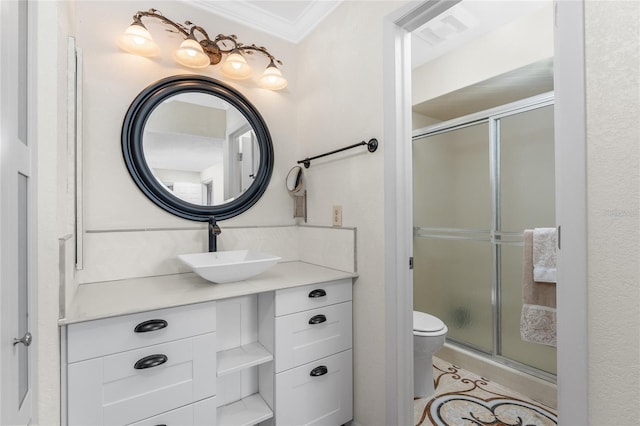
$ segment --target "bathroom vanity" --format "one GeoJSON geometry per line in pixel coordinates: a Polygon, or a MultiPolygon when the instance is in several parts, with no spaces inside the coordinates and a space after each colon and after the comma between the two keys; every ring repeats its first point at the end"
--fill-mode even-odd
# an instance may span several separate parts
{"type": "MultiPolygon", "coordinates": [[[[352,281],[357,274],[339,269],[355,270],[355,230],[330,231],[322,227],[300,229],[252,227],[250,231],[222,227],[227,251],[241,249],[242,234],[247,247],[273,246],[279,258],[289,259],[254,277],[216,285],[193,273],[181,273],[177,255],[201,251],[201,228],[148,232],[146,227],[121,232],[111,229],[83,233],[76,251],[83,254],[79,285],[73,298],[61,304],[62,424],[70,426],[125,425],[143,426],[284,425],[318,424],[336,426],[349,422],[353,416],[352,339],[352,281]],[[137,239],[130,245],[127,238],[137,239]]],[[[273,171],[274,155],[270,133],[258,110],[241,93],[219,81],[202,75],[182,74],[161,79],[142,90],[129,106],[122,125],[121,144],[124,163],[135,185],[157,207],[185,220],[208,223],[209,251],[215,251],[221,228],[216,222],[232,218],[250,209],[266,191],[273,171]],[[203,156],[184,140],[201,141],[205,138],[226,138],[225,155],[247,161],[241,167],[234,162],[220,170],[218,166],[224,164],[221,152],[203,156]],[[153,158],[163,158],[162,151],[154,152],[160,139],[180,133],[179,142],[170,146],[171,158],[180,160],[175,164],[155,163],[153,158]],[[178,176],[174,171],[184,170],[182,164],[190,164],[189,170],[198,170],[198,181],[178,176]],[[193,122],[194,109],[218,120],[207,119],[207,131],[199,130],[202,120],[193,122]]]]}
{"type": "Polygon", "coordinates": [[[81,285],[65,319],[60,320],[63,354],[63,386],[66,390],[66,405],[63,409],[63,423],[70,425],[251,425],[255,424],[296,425],[320,422],[327,425],[340,425],[352,420],[352,281],[356,274],[296,261],[281,263],[257,277],[236,283],[212,284],[190,273],[105,282],[81,285]]]}

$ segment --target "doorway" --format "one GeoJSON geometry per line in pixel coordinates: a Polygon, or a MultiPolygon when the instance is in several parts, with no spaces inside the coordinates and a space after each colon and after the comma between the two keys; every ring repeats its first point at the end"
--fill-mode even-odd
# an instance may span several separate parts
{"type": "MultiPolygon", "coordinates": [[[[562,227],[562,245],[557,257],[562,270],[559,274],[558,306],[560,313],[563,305],[572,307],[570,311],[558,314],[558,406],[560,422],[574,424],[587,424],[586,291],[586,215],[584,208],[586,198],[585,141],[585,128],[583,3],[555,1],[554,5],[555,29],[555,53],[554,82],[555,86],[556,194],[556,223],[562,227]]],[[[412,243],[412,215],[407,206],[412,206],[411,185],[411,126],[410,33],[459,2],[432,0],[417,5],[409,4],[387,17],[384,22],[385,136],[387,149],[385,155],[385,252],[387,368],[387,424],[412,424],[412,372],[410,367],[412,356],[412,287],[413,277],[409,260],[413,256],[412,243]]]]}

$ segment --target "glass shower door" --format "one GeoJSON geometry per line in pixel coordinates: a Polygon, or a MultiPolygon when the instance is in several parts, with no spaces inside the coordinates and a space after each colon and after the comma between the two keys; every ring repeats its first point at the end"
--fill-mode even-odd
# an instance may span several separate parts
{"type": "Polygon", "coordinates": [[[491,352],[493,345],[492,284],[492,245],[490,241],[491,207],[489,123],[485,121],[414,140],[413,147],[414,229],[414,309],[432,314],[443,320],[449,328],[448,337],[487,352],[491,352]]]}
{"type": "Polygon", "coordinates": [[[448,339],[492,356],[495,360],[548,377],[556,372],[556,348],[521,341],[519,329],[522,299],[523,230],[555,226],[555,177],[552,99],[480,116],[476,115],[466,122],[462,119],[432,127],[421,136],[413,138],[414,296],[414,309],[434,314],[448,325],[448,339]]]}
{"type": "Polygon", "coordinates": [[[521,340],[519,328],[522,305],[522,240],[521,235],[524,229],[555,227],[555,188],[554,119],[553,104],[544,107],[506,116],[498,119],[499,155],[499,201],[497,231],[506,235],[517,235],[513,243],[507,242],[499,244],[500,312],[500,355],[550,373],[556,374],[556,348],[527,342],[521,340]]]}

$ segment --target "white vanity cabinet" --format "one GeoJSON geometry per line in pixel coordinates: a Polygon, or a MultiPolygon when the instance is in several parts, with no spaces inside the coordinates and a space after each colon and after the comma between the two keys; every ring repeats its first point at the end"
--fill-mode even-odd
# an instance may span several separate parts
{"type": "Polygon", "coordinates": [[[353,416],[352,331],[352,279],[342,280],[286,289],[259,295],[259,329],[260,339],[274,355],[274,392],[263,397],[274,408],[275,424],[280,426],[315,425],[337,426],[349,422],[353,416]],[[273,342],[271,348],[267,342],[273,342]]]}
{"type": "Polygon", "coordinates": [[[65,405],[62,409],[64,426],[270,426],[339,426],[353,419],[352,340],[352,281],[354,274],[297,262],[277,264],[279,276],[268,276],[261,280],[212,285],[191,274],[163,276],[81,286],[68,316],[60,323],[63,327],[62,338],[65,405]]]}
{"type": "Polygon", "coordinates": [[[215,301],[72,324],[67,326],[67,417],[69,426],[114,425],[216,425],[216,310],[215,301]]]}

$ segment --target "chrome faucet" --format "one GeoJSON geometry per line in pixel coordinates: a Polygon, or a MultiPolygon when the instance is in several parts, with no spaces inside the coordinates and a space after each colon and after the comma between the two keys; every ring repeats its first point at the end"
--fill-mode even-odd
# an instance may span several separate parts
{"type": "Polygon", "coordinates": [[[217,252],[217,236],[221,234],[221,230],[216,222],[215,217],[211,216],[209,219],[208,230],[208,252],[217,252]]]}

